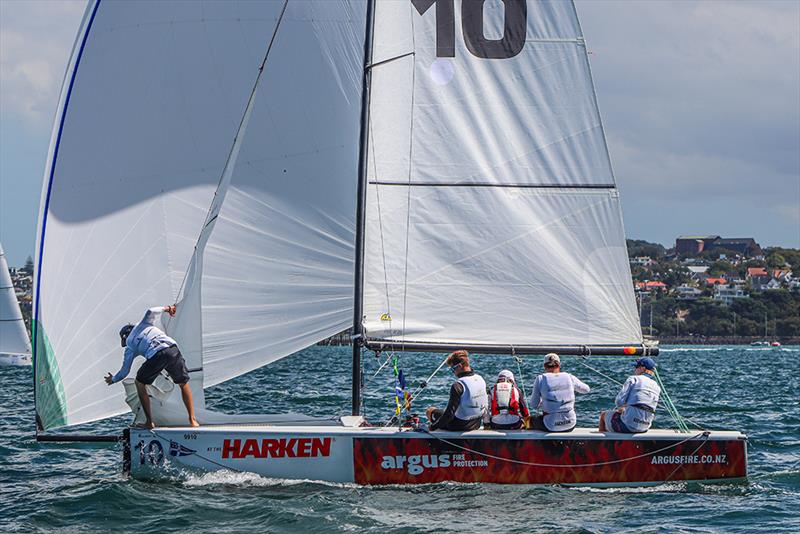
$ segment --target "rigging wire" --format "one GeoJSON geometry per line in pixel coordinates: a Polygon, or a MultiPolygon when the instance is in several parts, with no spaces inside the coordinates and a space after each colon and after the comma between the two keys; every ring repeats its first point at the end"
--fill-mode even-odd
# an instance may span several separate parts
{"type": "MultiPolygon", "coordinates": [[[[689,432],[688,424],[686,426],[686,421],[690,422],[697,428],[701,430],[706,430],[704,426],[693,420],[680,414],[668,394],[664,385],[656,370],[655,375],[664,396],[664,402],[657,406],[657,411],[666,411],[675,422],[681,432],[689,432]]],[[[591,366],[585,362],[587,356],[580,356],[578,363],[599,375],[616,384],[622,386],[623,383],[591,366]]]]}

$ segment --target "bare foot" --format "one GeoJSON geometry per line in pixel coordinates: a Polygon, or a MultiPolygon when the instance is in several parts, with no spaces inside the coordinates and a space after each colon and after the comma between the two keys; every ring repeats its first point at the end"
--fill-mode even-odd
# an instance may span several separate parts
{"type": "Polygon", "coordinates": [[[196,419],[190,419],[190,426],[193,427],[199,427],[200,425],[197,421],[196,419]]]}
{"type": "Polygon", "coordinates": [[[156,426],[151,422],[147,422],[143,423],[140,423],[131,425],[132,428],[145,429],[152,429],[156,426]]]}

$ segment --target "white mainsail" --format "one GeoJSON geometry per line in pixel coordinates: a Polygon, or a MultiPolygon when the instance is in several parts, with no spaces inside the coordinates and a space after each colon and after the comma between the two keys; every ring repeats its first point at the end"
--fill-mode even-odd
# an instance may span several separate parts
{"type": "Polygon", "coordinates": [[[167,324],[187,351],[190,367],[202,364],[206,385],[217,383],[284,356],[342,329],[350,320],[352,300],[352,258],[364,23],[361,2],[317,1],[289,2],[266,71],[213,234],[207,236],[201,285],[186,280],[190,262],[271,35],[274,31],[285,2],[90,2],[68,68],[53,133],[42,198],[37,256],[35,372],[37,414],[44,429],[96,420],[127,411],[121,385],[105,386],[103,375],[120,367],[121,355],[117,331],[125,322],[138,320],[147,307],[182,299],[189,309],[187,291],[202,299],[202,316],[182,317],[183,329],[167,324]],[[202,363],[194,350],[202,346],[202,363]]]}
{"type": "Polygon", "coordinates": [[[9,271],[5,253],[0,243],[0,354],[19,355],[29,355],[31,351],[30,343],[9,271]]]}
{"type": "Polygon", "coordinates": [[[591,78],[585,43],[572,2],[560,1],[494,2],[411,0],[408,2],[377,2],[371,95],[365,264],[364,323],[368,338],[412,342],[518,345],[602,345],[642,343],[632,287],[618,197],[591,78]]]}

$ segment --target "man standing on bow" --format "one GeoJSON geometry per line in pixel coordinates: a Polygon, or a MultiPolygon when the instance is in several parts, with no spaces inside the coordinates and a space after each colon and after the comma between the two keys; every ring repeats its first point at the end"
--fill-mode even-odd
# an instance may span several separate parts
{"type": "Polygon", "coordinates": [[[146,385],[151,385],[162,370],[166,370],[173,382],[180,387],[182,398],[188,413],[190,426],[200,426],[195,417],[191,390],[188,382],[190,378],[186,364],[175,341],[154,324],[165,310],[172,317],[176,312],[176,305],[149,308],[143,319],[137,325],[127,324],[120,331],[121,345],[125,348],[122,367],[115,375],[108,374],[104,379],[109,386],[122,380],[129,374],[133,360],[136,356],[142,355],[146,360],[138,370],[135,383],[139,399],[146,416],[146,428],[154,428],[151,412],[150,399],[147,393],[146,385]]]}

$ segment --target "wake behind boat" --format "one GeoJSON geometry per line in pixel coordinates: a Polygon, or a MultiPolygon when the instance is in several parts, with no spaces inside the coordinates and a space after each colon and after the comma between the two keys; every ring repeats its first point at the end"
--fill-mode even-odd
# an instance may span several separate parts
{"type": "Polygon", "coordinates": [[[135,477],[151,477],[175,468],[247,470],[269,476],[380,484],[452,480],[508,483],[649,484],[675,480],[731,480],[746,476],[746,439],[738,432],[660,430],[631,435],[580,429],[558,434],[534,431],[428,431],[412,426],[362,426],[362,350],[373,350],[400,359],[415,351],[447,352],[461,348],[480,353],[642,356],[659,350],[644,342],[635,305],[617,191],[592,84],[585,43],[571,2],[507,2],[484,9],[483,2],[424,1],[207,3],[199,2],[126,4],[94,0],[87,8],[62,92],[45,179],[39,229],[35,307],[35,383],[37,423],[42,431],[94,421],[129,411],[143,421],[133,383],[106,385],[101,378],[119,365],[118,327],[154,304],[177,302],[177,314],[159,326],[178,344],[187,364],[199,428],[188,428],[176,385],[163,376],[147,388],[156,429],[125,430],[125,467],[135,477]],[[231,416],[206,410],[203,390],[296,352],[349,327],[353,327],[352,416],[336,421],[289,414],[231,416]]]}

